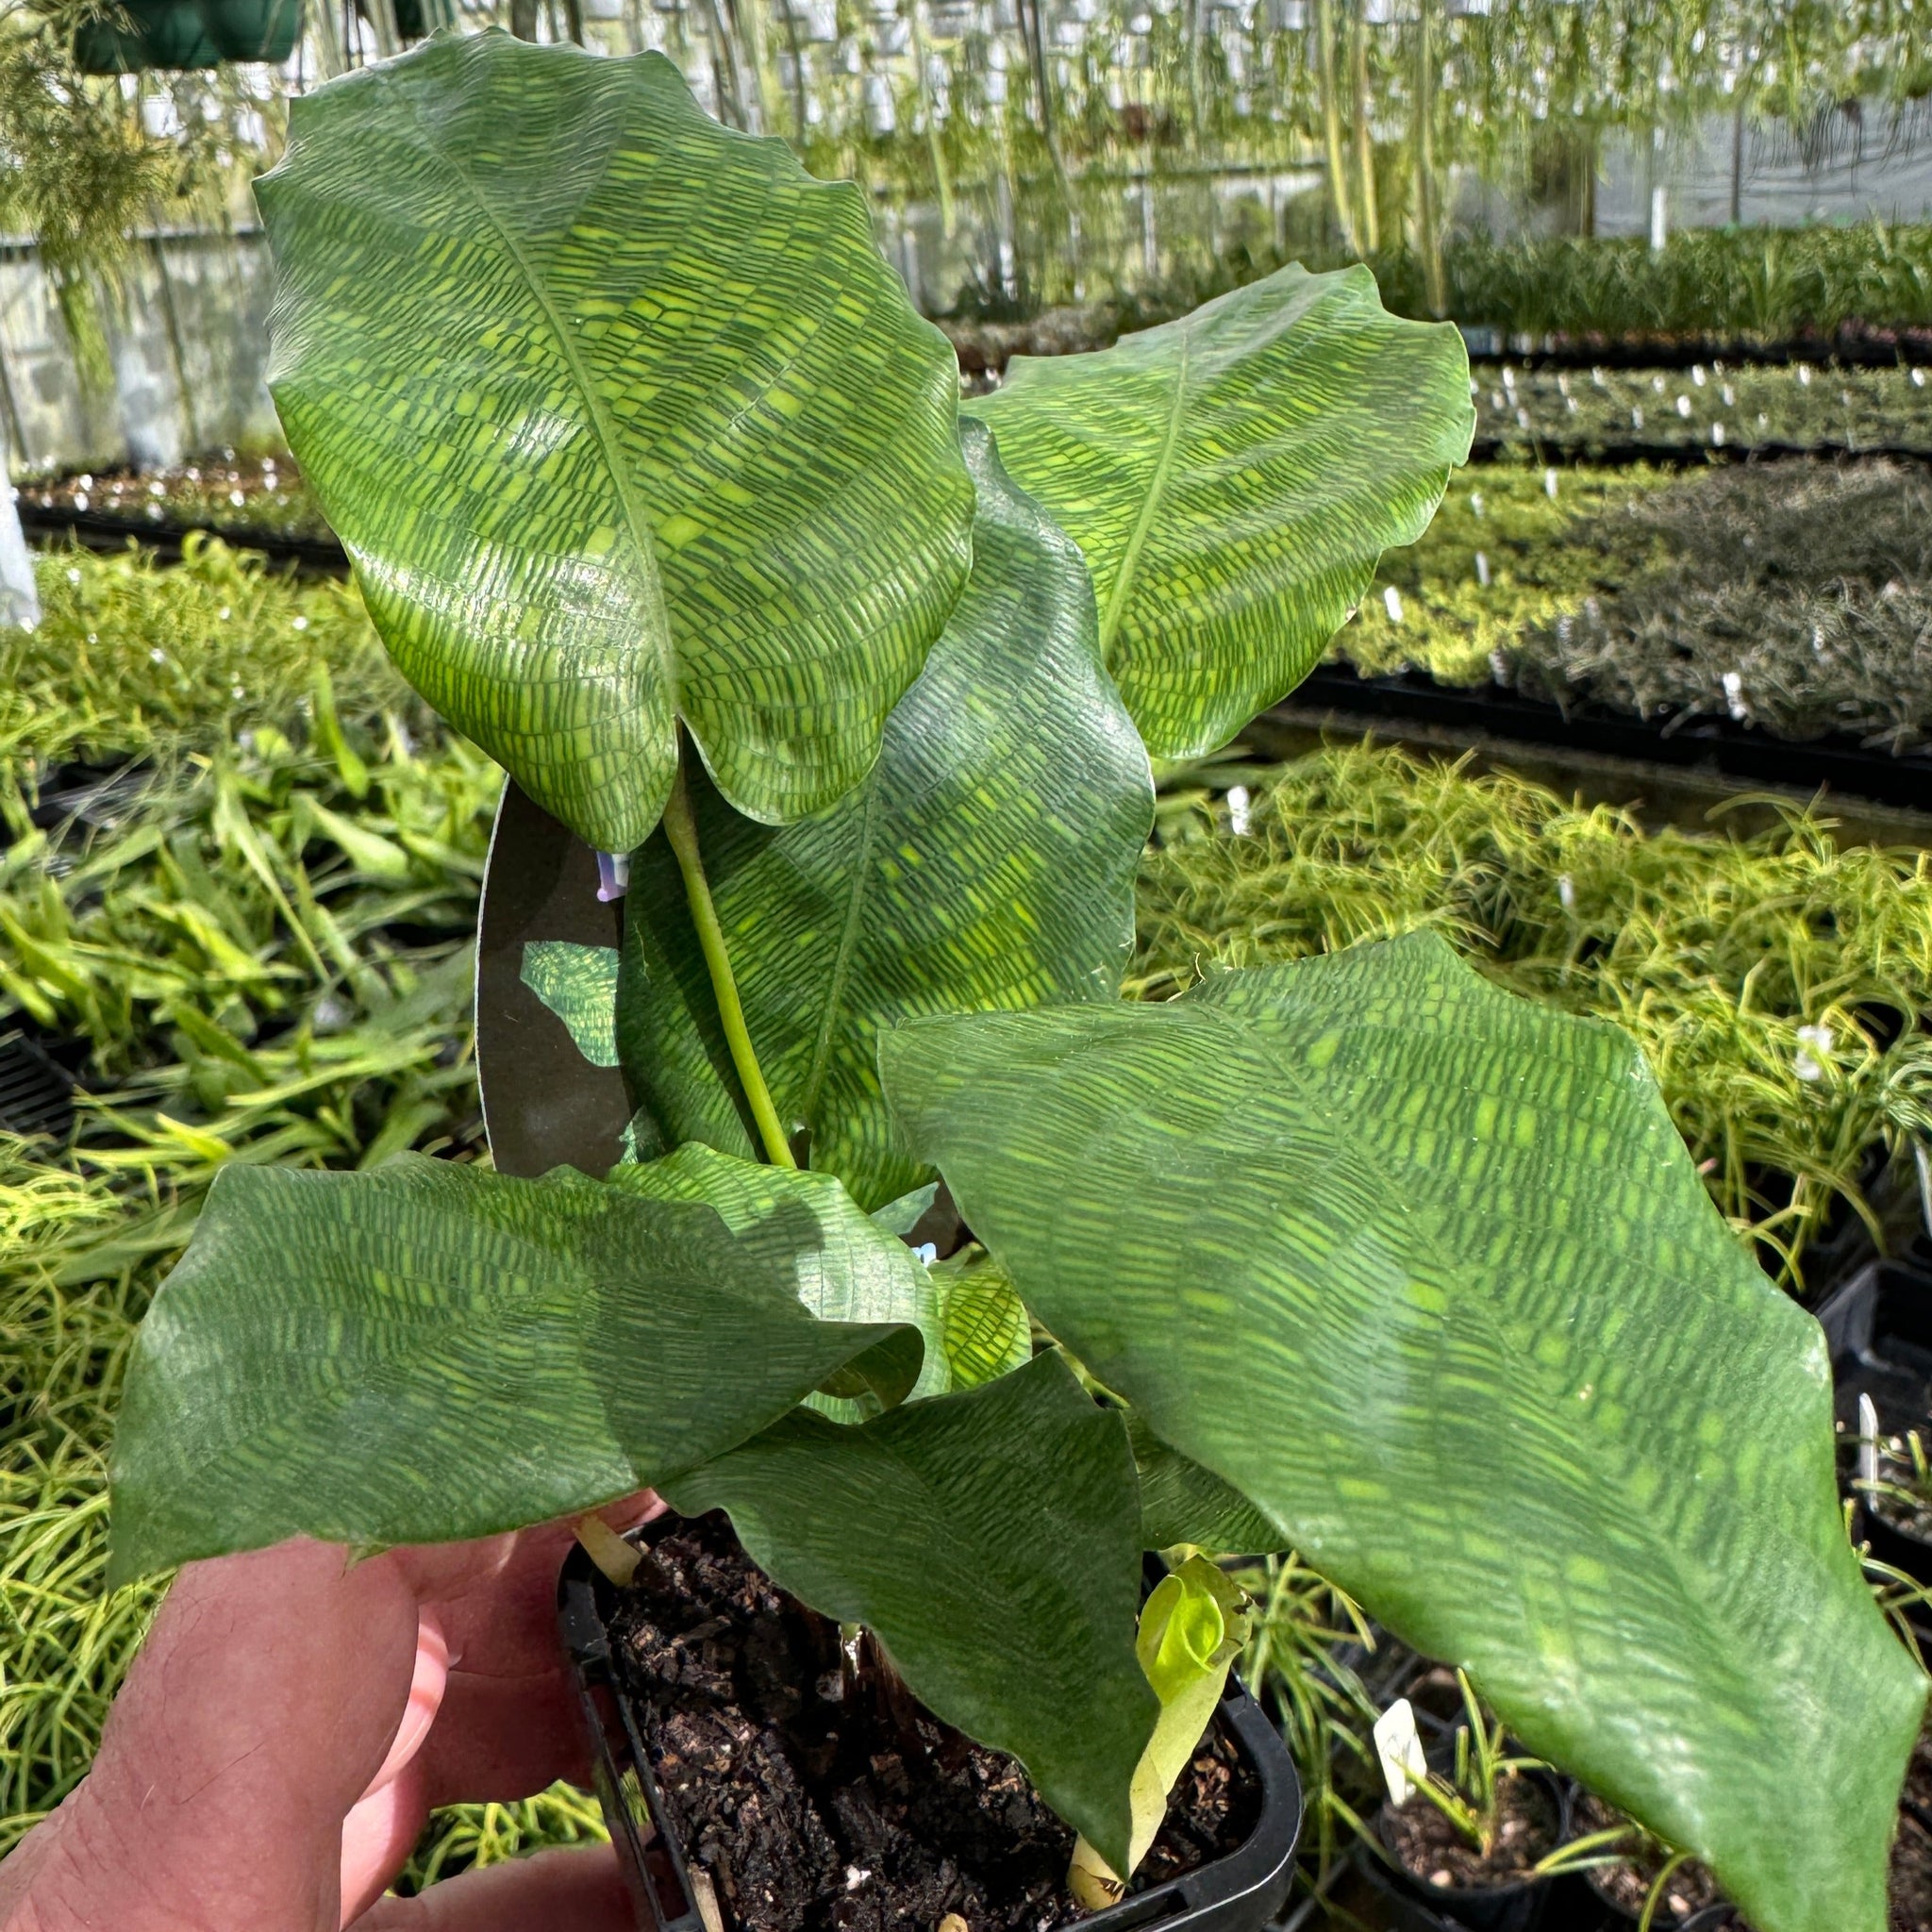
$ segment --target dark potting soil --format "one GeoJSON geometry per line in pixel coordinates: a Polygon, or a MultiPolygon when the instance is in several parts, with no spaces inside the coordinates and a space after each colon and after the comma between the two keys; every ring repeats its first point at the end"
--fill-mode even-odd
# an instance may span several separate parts
{"type": "Polygon", "coordinates": [[[1468,1841],[1441,1810],[1419,1796],[1385,1812],[1385,1826],[1391,1848],[1412,1876],[1428,1887],[1447,1890],[1500,1888],[1528,1880],[1535,1862],[1556,1847],[1561,1820],[1548,1790],[1539,1780],[1508,1775],[1498,1786],[1499,1820],[1494,1846],[1487,1857],[1468,1841]]]}
{"type": "MultiPolygon", "coordinates": [[[[839,1628],[780,1591],[748,1559],[722,1514],[684,1523],[654,1544],[654,1557],[621,1598],[610,1626],[620,1671],[635,1700],[656,1778],[694,1863],[708,1871],[729,1922],[744,1932],[935,1932],[948,1913],[961,1916],[972,1932],[1049,1932],[1085,1915],[1062,1889],[1074,1835],[1043,1803],[1018,1764],[934,1720],[864,1643],[855,1671],[841,1654],[839,1628]]],[[[1259,1783],[1224,1741],[1212,1736],[1177,1784],[1165,1825],[1132,1886],[1138,1891],[1237,1849],[1259,1813],[1259,1783]]]]}
{"type": "MultiPolygon", "coordinates": [[[[1712,1874],[1701,1863],[1692,1859],[1678,1866],[1671,1874],[1653,1922],[1660,1932],[1723,1902],[1724,1895],[1712,1874]]],[[[1602,1895],[1637,1924],[1667,1855],[1659,1851],[1654,1857],[1620,1861],[1591,1870],[1590,1881],[1602,1895]]],[[[1627,1824],[1630,1821],[1591,1793],[1580,1793],[1574,1813],[1575,1834],[1580,1837],[1627,1824]]],[[[1750,1932],[1741,1920],[1733,1920],[1733,1932],[1750,1932]]]]}
{"type": "Polygon", "coordinates": [[[1909,1763],[1890,1860],[1889,1892],[1889,1932],[1932,1932],[1932,1739],[1922,1734],[1909,1763]]]}
{"type": "Polygon", "coordinates": [[[1932,1541],[1932,1506],[1916,1499],[1916,1472],[1909,1457],[1881,1446],[1878,1472],[1880,1481],[1907,1493],[1902,1496],[1885,1491],[1866,1497],[1866,1506],[1894,1530],[1922,1541],[1932,1541]]]}

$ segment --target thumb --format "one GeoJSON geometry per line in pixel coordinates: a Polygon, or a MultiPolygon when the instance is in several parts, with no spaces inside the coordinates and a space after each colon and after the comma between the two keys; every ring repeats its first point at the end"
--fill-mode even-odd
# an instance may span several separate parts
{"type": "Polygon", "coordinates": [[[417,1598],[398,1567],[384,1557],[350,1567],[341,1547],[300,1541],[186,1567],[175,1584],[111,1712],[92,1771],[68,1801],[25,1842],[21,1883],[0,1873],[0,1926],[33,1925],[40,1932],[177,1932],[186,1924],[212,1932],[337,1932],[341,1909],[342,1821],[382,1767],[409,1699],[419,1627],[417,1598]]]}

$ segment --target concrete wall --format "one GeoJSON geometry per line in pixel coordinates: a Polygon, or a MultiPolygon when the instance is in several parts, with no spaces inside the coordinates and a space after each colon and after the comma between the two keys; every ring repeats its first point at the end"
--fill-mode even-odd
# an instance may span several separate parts
{"type": "Polygon", "coordinates": [[[57,296],[30,243],[0,244],[0,398],[9,468],[16,476],[38,472],[165,466],[204,450],[279,448],[280,430],[263,382],[271,275],[265,238],[258,231],[235,234],[175,233],[148,238],[138,246],[115,290],[95,291],[108,341],[110,381],[92,391],[84,382],[57,296]]]}

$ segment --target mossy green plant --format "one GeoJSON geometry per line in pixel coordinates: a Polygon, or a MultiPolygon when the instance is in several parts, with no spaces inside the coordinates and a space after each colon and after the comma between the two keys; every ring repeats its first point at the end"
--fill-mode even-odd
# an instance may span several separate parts
{"type": "Polygon", "coordinates": [[[1617,1020],[1641,1041],[1675,1121],[1721,1208],[1792,1290],[1805,1288],[1807,1253],[1836,1217],[1876,1218],[1867,1194],[1874,1159],[1932,1133],[1932,1044],[1921,1019],[1932,1002],[1932,857],[1838,843],[1828,819],[1787,808],[1780,827],[1756,837],[1642,827],[1629,812],[1575,805],[1535,784],[1361,743],[1328,748],[1248,782],[1241,836],[1229,834],[1224,803],[1207,788],[1172,790],[1140,882],[1140,961],[1131,986],[1144,998],[1171,997],[1209,969],[1285,960],[1425,926],[1442,932],[1499,984],[1569,1009],[1617,1020]]]}

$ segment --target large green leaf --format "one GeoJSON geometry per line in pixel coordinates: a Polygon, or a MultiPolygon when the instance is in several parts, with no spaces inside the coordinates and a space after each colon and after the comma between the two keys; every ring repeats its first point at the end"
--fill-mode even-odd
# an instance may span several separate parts
{"type": "Polygon", "coordinates": [[[1011,1272],[1030,1309],[1175,1448],[1266,1510],[1307,1560],[1422,1651],[1464,1664],[1526,1742],[1714,1866],[1760,1932],[1882,1932],[1890,1822],[1926,1688],[1865,1590],[1838,1509],[1826,1355],[1816,1324],[1761,1276],[1709,1204],[1635,1044],[1616,1027],[1555,1013],[1491,988],[1434,936],[1416,936],[1291,966],[1223,975],[1173,1004],[916,1022],[881,1042],[886,1087],[916,1149],[939,1162],[967,1221],[1011,1272]]]}
{"type": "Polygon", "coordinates": [[[921,1366],[918,1332],[894,1323],[822,1323],[800,1304],[795,1284],[808,1255],[838,1256],[844,1230],[827,1232],[801,1194],[739,1235],[698,1202],[641,1198],[564,1169],[533,1182],[412,1156],[360,1174],[229,1166],[218,1176],[186,1255],[162,1287],[136,1339],[112,1461],[115,1579],[190,1558],[258,1546],[300,1533],[362,1546],[473,1537],[588,1507],[716,1456],[774,1421],[827,1377],[858,1366],[888,1401],[904,1394],[921,1366]]]}
{"type": "MultiPolygon", "coordinates": [[[[799,1301],[821,1320],[849,1323],[903,1323],[919,1329],[925,1349],[919,1376],[908,1399],[944,1392],[953,1386],[943,1309],[932,1276],[909,1248],[869,1219],[832,1174],[783,1169],[726,1155],[693,1141],[655,1162],[623,1165],[613,1170],[608,1183],[641,1198],[702,1201],[713,1208],[735,1235],[746,1236],[775,1222],[779,1250],[792,1264],[799,1301]],[[818,1243],[804,1247],[785,1237],[800,1202],[806,1205],[821,1233],[818,1243]]],[[[858,1420],[853,1397],[818,1397],[813,1403],[840,1420],[858,1420]]]]}
{"type": "MultiPolygon", "coordinates": [[[[704,787],[694,800],[705,859],[751,1035],[781,1119],[809,1127],[811,1165],[838,1174],[865,1207],[876,1207],[917,1184],[923,1171],[895,1145],[879,1094],[874,1054],[878,1026],[909,1014],[1112,998],[1131,942],[1133,872],[1152,820],[1148,760],[1095,652],[1093,594],[1076,548],[1006,477],[986,430],[969,425],[964,443],[979,498],[973,575],[919,681],[889,720],[880,761],[858,791],[825,815],[774,830],[746,822],[704,787]]],[[[658,839],[637,858],[628,900],[631,931],[619,994],[619,1044],[629,1078],[669,1141],[709,1139],[732,1153],[750,1153],[731,1068],[678,877],[658,839]]]]}
{"type": "Polygon", "coordinates": [[[400,668],[438,709],[501,760],[535,800],[597,848],[627,851],[655,824],[672,781],[682,716],[726,796],[751,815],[774,822],[828,806],[865,774],[891,708],[913,680],[966,575],[972,496],[956,447],[956,359],[876,254],[860,190],[809,180],[781,142],[748,139],[708,119],[662,56],[608,59],[491,33],[439,39],[295,101],[286,158],[258,187],[279,275],[270,381],[291,444],[354,560],[366,603],[400,668]]]}
{"type": "Polygon", "coordinates": [[[863,1623],[880,1638],[912,1690],[934,1711],[982,1742],[1018,1757],[1054,1809],[1113,1858],[1125,1857],[1131,1777],[1151,1730],[1157,1705],[1133,1653],[1141,1560],[1134,1466],[1120,1416],[1095,1407],[1057,1356],[1042,1357],[1022,1371],[965,1392],[907,1407],[853,1429],[802,1412],[664,1490],[684,1513],[724,1507],[748,1551],[778,1583],[828,1617],[863,1623]]]}
{"type": "Polygon", "coordinates": [[[1094,575],[1104,654],[1142,737],[1157,755],[1189,757],[1214,749],[1306,675],[1368,588],[1380,552],[1420,537],[1474,434],[1466,356],[1457,329],[1389,317],[1366,267],[1314,276],[1292,265],[1173,322],[1123,339],[1104,353],[1013,360],[1003,388],[964,407],[995,428],[1008,471],[1079,543],[1094,575]]]}

